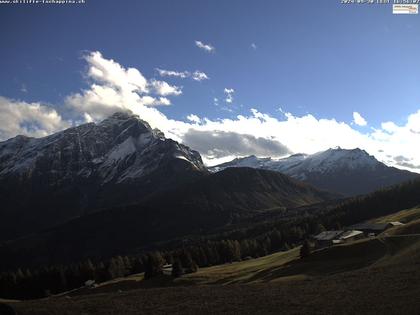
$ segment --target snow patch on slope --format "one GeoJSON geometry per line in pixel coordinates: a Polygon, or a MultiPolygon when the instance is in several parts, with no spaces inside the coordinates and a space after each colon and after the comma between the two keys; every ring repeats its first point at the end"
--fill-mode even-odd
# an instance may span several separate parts
{"type": "Polygon", "coordinates": [[[108,156],[108,160],[113,161],[117,161],[121,159],[123,159],[129,155],[130,155],[136,151],[136,146],[134,142],[134,139],[130,136],[123,142],[118,145],[112,150],[108,156]]]}

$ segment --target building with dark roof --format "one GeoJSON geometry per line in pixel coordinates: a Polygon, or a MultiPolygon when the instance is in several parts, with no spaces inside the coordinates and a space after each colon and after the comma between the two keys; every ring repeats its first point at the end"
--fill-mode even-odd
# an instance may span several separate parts
{"type": "Polygon", "coordinates": [[[333,245],[333,241],[339,238],[339,236],[343,234],[345,232],[341,230],[335,230],[333,231],[324,231],[312,237],[313,241],[314,241],[317,248],[321,248],[333,245]]]}
{"type": "Polygon", "coordinates": [[[365,233],[363,231],[357,230],[348,230],[346,231],[340,235],[339,240],[343,242],[349,242],[364,238],[365,237],[365,233]]]}

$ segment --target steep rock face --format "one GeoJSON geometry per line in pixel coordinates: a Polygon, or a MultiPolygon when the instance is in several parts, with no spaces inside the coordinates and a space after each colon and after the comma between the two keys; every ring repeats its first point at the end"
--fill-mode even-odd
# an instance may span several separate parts
{"type": "Polygon", "coordinates": [[[0,143],[0,201],[2,205],[0,213],[0,239],[11,238],[65,221],[105,207],[136,202],[162,190],[168,189],[184,180],[188,181],[207,172],[198,152],[165,137],[160,131],[151,129],[149,125],[134,115],[126,113],[117,113],[98,124],[90,123],[65,130],[43,138],[31,138],[19,136],[0,143]]]}
{"type": "Polygon", "coordinates": [[[296,179],[308,182],[318,188],[342,194],[346,196],[350,196],[369,193],[375,190],[418,177],[418,174],[413,173],[388,166],[380,162],[363,150],[358,149],[348,150],[336,148],[310,155],[302,154],[297,154],[283,159],[277,160],[269,158],[260,158],[252,156],[237,159],[211,168],[210,170],[216,172],[229,167],[243,167],[243,166],[276,171],[286,174],[296,179]]]}

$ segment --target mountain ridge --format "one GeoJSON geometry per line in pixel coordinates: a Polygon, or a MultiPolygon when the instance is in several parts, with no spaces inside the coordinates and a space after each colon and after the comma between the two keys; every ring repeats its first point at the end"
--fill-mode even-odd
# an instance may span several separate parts
{"type": "Polygon", "coordinates": [[[310,155],[306,154],[295,154],[285,158],[277,160],[270,158],[259,158],[255,156],[250,156],[242,158],[237,158],[228,162],[208,168],[212,172],[216,172],[229,167],[250,167],[271,170],[283,173],[300,180],[305,181],[320,189],[327,190],[349,196],[359,195],[369,193],[378,189],[400,183],[404,181],[413,179],[420,176],[419,174],[414,173],[387,166],[370,155],[365,151],[358,148],[350,150],[338,148],[330,149],[310,155]]]}
{"type": "Polygon", "coordinates": [[[167,138],[159,130],[154,130],[137,116],[121,112],[113,115],[97,124],[90,123],[70,128],[43,138],[33,138],[19,136],[0,143],[0,200],[3,209],[0,213],[0,239],[17,237],[23,232],[31,232],[61,223],[67,220],[111,206],[134,203],[183,181],[188,181],[208,173],[201,159],[200,154],[184,145],[167,138]],[[14,222],[15,226],[11,227],[7,222],[14,222]]]}

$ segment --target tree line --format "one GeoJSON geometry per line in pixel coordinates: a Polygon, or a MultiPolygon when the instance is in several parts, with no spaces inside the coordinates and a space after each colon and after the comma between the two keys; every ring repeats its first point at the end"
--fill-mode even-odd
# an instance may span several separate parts
{"type": "MultiPolygon", "coordinates": [[[[98,283],[121,277],[144,272],[145,279],[153,278],[162,274],[164,264],[172,264],[172,276],[176,277],[185,273],[194,272],[200,267],[212,266],[266,255],[282,250],[287,250],[303,243],[311,235],[316,234],[326,229],[341,229],[342,227],[415,206],[420,204],[420,181],[413,181],[390,188],[378,191],[363,197],[351,198],[334,207],[307,211],[299,211],[294,217],[276,220],[272,219],[265,221],[229,229],[228,231],[197,239],[190,239],[173,249],[164,248],[151,252],[128,256],[118,256],[103,260],[88,260],[74,264],[54,266],[33,269],[19,269],[0,273],[0,297],[21,299],[38,298],[78,288],[84,285],[86,280],[94,280],[98,283]]],[[[302,257],[307,255],[307,249],[303,248],[302,257]]]]}
{"type": "MultiPolygon", "coordinates": [[[[20,269],[0,273],[0,297],[14,299],[26,299],[39,298],[83,287],[87,280],[94,280],[96,284],[117,278],[144,272],[145,280],[162,275],[164,264],[172,264],[172,277],[177,277],[183,274],[197,271],[199,267],[204,267],[222,264],[262,256],[281,250],[288,250],[290,246],[283,237],[280,231],[273,230],[257,238],[237,240],[228,239],[224,240],[207,240],[189,244],[177,249],[162,251],[155,251],[135,256],[116,256],[107,260],[93,261],[89,259],[81,263],[66,265],[61,265],[32,269],[20,269]]],[[[302,238],[301,231],[294,230],[300,234],[295,237],[302,238]]]]}

